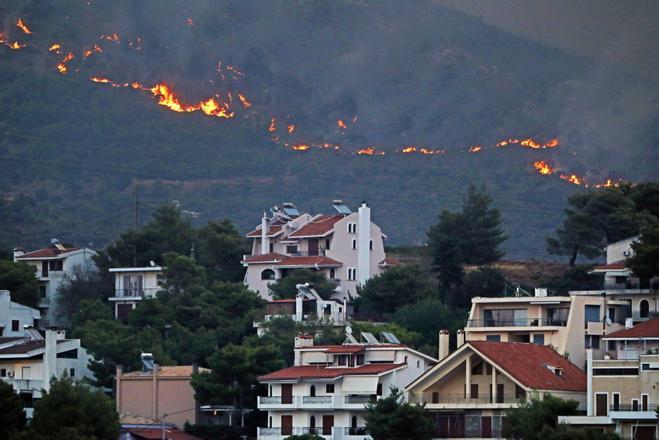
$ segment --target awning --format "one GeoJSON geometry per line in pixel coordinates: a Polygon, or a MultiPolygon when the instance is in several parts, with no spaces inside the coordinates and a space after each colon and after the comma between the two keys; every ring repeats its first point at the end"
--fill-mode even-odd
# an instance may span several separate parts
{"type": "Polygon", "coordinates": [[[349,376],[343,378],[342,390],[344,394],[376,394],[379,376],[349,376]]]}

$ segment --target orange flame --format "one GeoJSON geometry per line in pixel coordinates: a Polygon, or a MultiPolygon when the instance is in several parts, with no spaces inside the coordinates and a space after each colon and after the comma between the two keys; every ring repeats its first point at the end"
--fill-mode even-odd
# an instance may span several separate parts
{"type": "Polygon", "coordinates": [[[560,145],[560,143],[558,139],[555,138],[550,140],[544,145],[547,148],[554,148],[560,145]]]}
{"type": "Polygon", "coordinates": [[[131,82],[130,85],[133,89],[144,89],[144,88],[141,83],[137,82],[131,82]]]}
{"type": "Polygon", "coordinates": [[[100,36],[99,39],[101,39],[118,43],[120,42],[120,38],[118,34],[117,33],[114,33],[110,34],[105,34],[100,36]]]}
{"type": "Polygon", "coordinates": [[[67,74],[68,72],[68,68],[67,63],[71,61],[74,57],[73,53],[69,52],[64,58],[57,66],[58,71],[62,74],[67,74]]]}
{"type": "Polygon", "coordinates": [[[60,53],[61,45],[58,43],[53,43],[48,50],[49,52],[58,53],[58,54],[60,53]]]}
{"type": "Polygon", "coordinates": [[[289,134],[291,134],[295,132],[296,126],[293,124],[291,124],[287,126],[287,130],[289,134]]]}
{"type": "Polygon", "coordinates": [[[338,128],[341,129],[346,129],[347,127],[347,126],[344,120],[338,119],[336,122],[338,128]]]}
{"type": "Polygon", "coordinates": [[[194,24],[193,19],[189,17],[188,17],[186,21],[186,24],[189,26],[193,26],[194,24]]]}
{"type": "Polygon", "coordinates": [[[583,183],[583,179],[573,174],[571,175],[565,175],[561,174],[560,177],[561,179],[565,180],[570,183],[577,185],[582,185],[583,183]]]}
{"type": "Polygon", "coordinates": [[[446,151],[441,149],[435,150],[423,148],[422,148],[418,151],[422,154],[429,155],[444,154],[447,152],[446,151]]]}
{"type": "Polygon", "coordinates": [[[530,148],[537,149],[541,148],[541,145],[537,142],[530,138],[521,141],[520,144],[522,146],[530,148]]]}
{"type": "Polygon", "coordinates": [[[603,183],[595,185],[596,188],[606,188],[619,187],[623,182],[622,178],[617,180],[618,181],[613,181],[613,180],[609,178],[603,183]]]}
{"type": "Polygon", "coordinates": [[[547,162],[540,160],[541,161],[537,161],[533,164],[535,168],[540,174],[544,175],[548,175],[553,173],[553,169],[547,162]]]}
{"type": "Polygon", "coordinates": [[[358,156],[359,155],[367,155],[371,156],[376,155],[385,155],[385,152],[376,150],[374,147],[367,147],[357,151],[358,156]]]}
{"type": "Polygon", "coordinates": [[[20,29],[26,34],[31,35],[32,33],[32,32],[25,24],[20,17],[19,17],[16,23],[16,26],[20,29]]]}
{"type": "Polygon", "coordinates": [[[98,83],[109,83],[114,84],[112,81],[104,77],[94,76],[89,79],[92,81],[98,83]]]}
{"type": "Polygon", "coordinates": [[[167,107],[171,110],[178,112],[192,112],[197,109],[192,106],[185,106],[180,102],[178,97],[174,94],[166,83],[159,83],[150,89],[151,93],[158,98],[158,104],[167,107]]]}
{"type": "Polygon", "coordinates": [[[482,150],[482,146],[478,145],[476,145],[469,148],[468,151],[470,153],[480,152],[482,150]]]}
{"type": "Polygon", "coordinates": [[[276,119],[274,118],[272,118],[269,125],[268,130],[270,132],[275,132],[277,129],[276,123],[276,119]]]}
{"type": "Polygon", "coordinates": [[[13,42],[13,43],[6,45],[12,50],[19,50],[27,46],[25,44],[17,42],[13,42]]]}
{"type": "Polygon", "coordinates": [[[414,146],[410,146],[403,148],[401,151],[402,153],[407,154],[413,153],[417,152],[417,148],[414,146]]]}
{"type": "MultiPolygon", "coordinates": [[[[205,115],[214,116],[222,118],[233,118],[235,113],[230,111],[228,102],[219,102],[215,97],[211,97],[194,105],[187,105],[182,103],[179,98],[166,83],[162,82],[148,89],[152,94],[158,98],[158,104],[166,107],[175,112],[188,112],[202,111],[205,115]]],[[[130,87],[137,88],[140,83],[132,83],[130,87]]]]}
{"type": "Polygon", "coordinates": [[[307,144],[300,144],[296,145],[293,145],[291,148],[296,151],[305,151],[310,149],[310,146],[307,144]]]}
{"type": "Polygon", "coordinates": [[[92,48],[85,50],[83,54],[83,58],[86,58],[90,56],[94,53],[102,53],[103,51],[101,47],[96,44],[94,44],[92,48]]]}
{"type": "Polygon", "coordinates": [[[247,109],[251,107],[252,106],[251,102],[243,95],[244,94],[238,93],[238,96],[244,108],[247,109]]]}

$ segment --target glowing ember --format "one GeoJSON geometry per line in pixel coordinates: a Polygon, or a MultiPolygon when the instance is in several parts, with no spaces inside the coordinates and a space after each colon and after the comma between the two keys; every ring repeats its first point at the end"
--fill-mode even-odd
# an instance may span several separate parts
{"type": "Polygon", "coordinates": [[[58,71],[62,74],[67,74],[68,72],[68,68],[67,63],[71,61],[74,57],[73,53],[69,52],[64,58],[57,66],[58,71]]]}
{"type": "Polygon", "coordinates": [[[240,101],[245,109],[247,109],[251,107],[252,105],[250,101],[242,94],[238,93],[238,96],[240,101]]]}
{"type": "Polygon", "coordinates": [[[188,17],[186,21],[186,24],[189,26],[193,26],[194,24],[193,19],[189,17],[188,17]]]}
{"type": "Polygon", "coordinates": [[[137,82],[133,82],[129,85],[134,89],[144,89],[141,83],[137,82]]]}
{"type": "Polygon", "coordinates": [[[269,125],[268,130],[270,132],[275,132],[277,129],[276,123],[276,119],[274,118],[272,118],[269,125]]]}
{"type": "Polygon", "coordinates": [[[385,155],[385,152],[376,150],[374,147],[369,147],[358,150],[357,153],[359,155],[367,155],[371,156],[376,155],[385,155]]]}
{"type": "MultiPolygon", "coordinates": [[[[152,94],[158,98],[158,104],[168,108],[173,111],[190,113],[188,112],[202,111],[204,114],[221,118],[230,118],[234,117],[234,112],[230,111],[228,102],[218,102],[219,97],[211,97],[196,104],[192,105],[187,105],[182,103],[179,98],[166,83],[162,82],[148,89],[152,94]]],[[[134,88],[142,88],[138,83],[131,83],[130,86],[134,88]]]]}
{"type": "Polygon", "coordinates": [[[410,146],[403,148],[401,151],[402,153],[407,154],[413,153],[417,152],[417,148],[414,146],[410,146]]]}
{"type": "Polygon", "coordinates": [[[287,132],[290,134],[294,133],[296,128],[297,127],[293,124],[291,124],[287,126],[287,132]]]}
{"type": "Polygon", "coordinates": [[[558,139],[552,139],[546,143],[545,144],[544,146],[547,148],[554,148],[560,145],[560,143],[558,139]]]}
{"type": "Polygon", "coordinates": [[[32,32],[25,24],[20,17],[19,17],[16,23],[16,26],[20,29],[26,34],[31,35],[32,33],[32,32]]]}
{"type": "Polygon", "coordinates": [[[310,149],[310,146],[306,144],[297,144],[299,145],[295,145],[291,146],[292,149],[296,151],[305,151],[310,149]]]}
{"type": "Polygon", "coordinates": [[[229,106],[227,102],[220,103],[214,98],[209,98],[208,100],[204,101],[199,104],[201,111],[207,115],[212,116],[223,118],[232,118],[235,114],[229,110],[229,106]]]}
{"type": "Polygon", "coordinates": [[[603,183],[595,185],[596,188],[607,188],[618,187],[623,183],[622,179],[618,179],[617,181],[613,181],[613,180],[609,178],[603,183]]]}
{"type": "Polygon", "coordinates": [[[577,185],[581,185],[583,184],[583,180],[579,177],[573,174],[571,175],[565,175],[561,174],[560,177],[561,179],[565,180],[570,183],[577,185]]]}
{"type": "Polygon", "coordinates": [[[480,152],[482,150],[482,146],[476,145],[469,148],[468,151],[470,153],[480,152]]]}
{"type": "Polygon", "coordinates": [[[150,89],[151,93],[158,98],[158,104],[167,107],[171,110],[178,112],[192,112],[198,110],[192,106],[185,106],[180,102],[178,97],[174,94],[166,83],[159,83],[150,89]]]}
{"type": "Polygon", "coordinates": [[[103,52],[101,47],[96,44],[95,44],[89,49],[85,50],[83,54],[83,58],[86,58],[90,56],[94,53],[101,53],[103,52]]]}
{"type": "Polygon", "coordinates": [[[50,52],[59,54],[60,53],[61,45],[58,43],[54,43],[53,46],[52,44],[48,50],[50,52]]]}
{"type": "Polygon", "coordinates": [[[347,127],[347,126],[344,120],[338,119],[336,122],[338,128],[341,129],[346,129],[347,127]]]}
{"type": "Polygon", "coordinates": [[[102,35],[98,38],[101,39],[118,43],[120,42],[120,38],[118,34],[116,33],[111,33],[113,34],[102,35]]]}
{"type": "Polygon", "coordinates": [[[98,83],[109,83],[114,84],[112,81],[107,78],[95,76],[94,76],[89,79],[92,81],[98,83]]]}
{"type": "Polygon", "coordinates": [[[429,155],[444,154],[447,152],[446,151],[441,149],[435,150],[423,148],[422,148],[418,151],[422,154],[429,155]]]}
{"type": "Polygon", "coordinates": [[[543,161],[539,160],[541,161],[537,161],[533,164],[535,168],[540,174],[544,175],[548,175],[553,173],[553,169],[547,162],[543,161]]]}
{"type": "Polygon", "coordinates": [[[19,50],[25,47],[26,47],[26,45],[22,43],[16,42],[15,42],[6,45],[12,50],[19,50]]]}

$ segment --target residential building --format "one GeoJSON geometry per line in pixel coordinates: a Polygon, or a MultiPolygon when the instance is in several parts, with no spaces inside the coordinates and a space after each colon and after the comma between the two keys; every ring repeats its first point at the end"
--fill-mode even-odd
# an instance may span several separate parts
{"type": "Polygon", "coordinates": [[[259,382],[268,385],[268,395],[258,397],[258,409],[268,412],[268,427],[258,428],[258,440],[278,440],[294,434],[315,433],[327,439],[362,439],[369,438],[365,428],[365,404],[389,395],[392,387],[403,390],[406,385],[437,362],[433,358],[400,344],[394,336],[388,333],[382,334],[388,342],[379,342],[371,333],[362,333],[363,342],[359,342],[348,332],[346,343],[339,345],[315,345],[313,335],[299,335],[295,341],[295,359],[294,366],[259,377],[259,382]]]}
{"type": "Polygon", "coordinates": [[[304,268],[320,271],[332,282],[336,284],[334,299],[342,301],[349,300],[357,295],[356,287],[396,262],[386,258],[383,241],[386,237],[377,225],[371,221],[371,210],[367,204],[363,203],[355,214],[342,201],[334,201],[333,207],[334,213],[330,215],[301,213],[293,204],[286,203],[279,207],[272,208],[270,217],[264,212],[260,225],[246,235],[252,240],[252,254],[244,256],[242,264],[246,267],[245,284],[252,290],[258,292],[265,300],[272,297],[267,285],[287,276],[294,270],[304,268]]]}
{"type": "Polygon", "coordinates": [[[154,265],[146,267],[132,267],[110,268],[109,272],[114,274],[115,278],[115,289],[114,296],[107,298],[114,306],[115,319],[125,319],[128,315],[137,305],[143,299],[155,297],[162,288],[164,278],[163,267],[154,265]]]}
{"type": "Polygon", "coordinates": [[[575,295],[590,295],[605,292],[608,298],[627,302],[630,310],[630,316],[637,322],[659,316],[659,277],[645,278],[638,278],[627,266],[627,259],[635,254],[631,245],[643,238],[636,236],[610,244],[606,247],[606,264],[595,267],[591,272],[604,274],[604,283],[602,291],[584,291],[570,292],[575,295]]]}
{"type": "Polygon", "coordinates": [[[5,290],[0,290],[0,337],[20,337],[25,336],[25,327],[38,327],[39,321],[41,316],[39,310],[16,303],[11,301],[10,291],[5,290]]]}
{"type": "Polygon", "coordinates": [[[66,339],[64,330],[50,328],[45,331],[45,338],[35,328],[26,328],[22,337],[0,337],[0,379],[12,385],[16,391],[22,397],[27,415],[31,417],[34,400],[42,398],[42,390],[49,391],[51,378],[70,377],[76,380],[93,379],[93,374],[88,368],[90,356],[77,339],[66,339]]]}
{"type": "Polygon", "coordinates": [[[605,351],[601,339],[604,335],[624,328],[626,318],[629,316],[629,304],[625,301],[611,299],[599,292],[588,294],[575,294],[571,292],[569,296],[546,296],[546,289],[536,289],[535,296],[526,296],[489,298],[473,297],[467,325],[464,330],[464,340],[472,341],[528,342],[543,345],[551,345],[560,353],[565,355],[576,365],[585,370],[586,348],[592,347],[600,359],[605,351]]]}
{"type": "Polygon", "coordinates": [[[41,325],[45,327],[62,324],[58,308],[59,304],[59,289],[67,276],[71,277],[76,269],[87,270],[97,270],[93,257],[97,255],[94,250],[87,248],[79,248],[59,243],[56,239],[49,246],[35,251],[25,252],[19,246],[13,250],[13,258],[15,262],[24,262],[34,267],[41,297],[39,305],[42,318],[41,325]]]}
{"type": "Polygon", "coordinates": [[[262,320],[254,322],[254,329],[256,327],[258,336],[263,336],[267,330],[264,324],[274,318],[289,318],[299,323],[306,323],[330,325],[338,327],[345,327],[347,324],[347,305],[346,301],[341,302],[337,300],[323,300],[310,285],[307,283],[297,285],[298,293],[294,299],[289,299],[271,300],[266,305],[266,311],[262,320]]]}
{"type": "Polygon", "coordinates": [[[195,393],[191,383],[192,375],[196,372],[208,372],[209,370],[191,365],[183,366],[161,366],[155,363],[151,354],[143,352],[142,357],[144,367],[141,371],[125,372],[121,366],[117,366],[116,379],[116,399],[117,411],[120,415],[120,419],[129,423],[141,418],[174,425],[182,430],[186,422],[193,424],[221,424],[234,425],[242,422],[241,415],[237,413],[233,406],[204,406],[195,399],[195,393]]]}
{"type": "Polygon", "coordinates": [[[506,411],[535,395],[540,397],[548,393],[559,397],[578,401],[581,408],[586,409],[586,374],[550,347],[536,344],[513,342],[469,341],[448,356],[448,332],[443,330],[440,334],[440,361],[406,387],[409,402],[424,404],[434,423],[434,438],[501,438],[506,411]]]}
{"type": "Polygon", "coordinates": [[[655,409],[659,404],[659,390],[656,389],[659,382],[659,318],[637,324],[628,328],[609,334],[603,338],[609,348],[603,359],[595,359],[589,352],[587,372],[587,416],[562,417],[560,421],[577,426],[598,427],[613,430],[624,439],[657,439],[657,418],[655,409]]]}

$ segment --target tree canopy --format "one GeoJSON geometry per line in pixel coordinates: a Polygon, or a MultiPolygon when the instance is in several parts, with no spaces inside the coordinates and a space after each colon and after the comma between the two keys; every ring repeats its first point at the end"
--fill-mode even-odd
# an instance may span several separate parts
{"type": "Polygon", "coordinates": [[[39,289],[37,280],[35,276],[35,267],[23,262],[16,262],[5,260],[0,260],[0,290],[6,290],[10,291],[12,301],[34,308],[38,308],[39,296],[39,289]]]}
{"type": "Polygon", "coordinates": [[[15,392],[12,385],[0,380],[0,438],[7,439],[14,433],[22,430],[26,423],[26,419],[21,399],[15,392]]]}
{"type": "Polygon", "coordinates": [[[397,389],[392,387],[390,395],[387,397],[366,405],[366,428],[374,440],[387,440],[391,439],[404,440],[422,440],[431,439],[433,432],[433,425],[423,406],[414,405],[404,401],[402,393],[397,389]]]}
{"type": "Polygon", "coordinates": [[[274,283],[269,283],[269,288],[272,292],[274,297],[278,299],[293,298],[297,295],[296,285],[308,283],[312,284],[314,289],[322,299],[329,299],[337,286],[329,281],[322,272],[311,269],[296,269],[291,271],[285,278],[280,278],[274,283]]]}
{"type": "Polygon", "coordinates": [[[641,239],[637,242],[632,244],[632,248],[635,253],[628,260],[628,264],[633,273],[639,277],[649,279],[659,274],[659,226],[645,228],[642,232],[641,239]]]}

